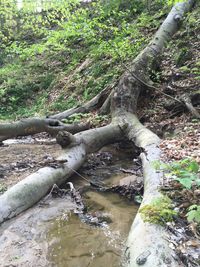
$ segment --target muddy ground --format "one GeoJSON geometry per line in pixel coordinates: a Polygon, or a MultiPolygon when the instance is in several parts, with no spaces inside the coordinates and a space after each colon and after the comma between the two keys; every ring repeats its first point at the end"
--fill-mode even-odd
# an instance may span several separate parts
{"type": "Polygon", "coordinates": [[[3,146],[1,146],[0,161],[0,184],[3,191],[4,187],[8,188],[40,168],[45,166],[50,159],[56,158],[61,150],[60,146],[52,139],[37,138],[28,137],[21,139],[12,139],[5,141],[3,146]]]}

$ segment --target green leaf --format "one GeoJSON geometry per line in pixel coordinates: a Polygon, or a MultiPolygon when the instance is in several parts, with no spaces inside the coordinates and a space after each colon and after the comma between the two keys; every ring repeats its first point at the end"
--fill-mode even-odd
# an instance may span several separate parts
{"type": "Polygon", "coordinates": [[[195,204],[193,205],[192,205],[187,209],[190,211],[196,209],[197,209],[198,206],[195,204]]]}
{"type": "Polygon", "coordinates": [[[197,162],[195,161],[191,161],[187,169],[189,169],[187,170],[195,173],[197,173],[199,169],[199,166],[197,162]]]}
{"type": "Polygon", "coordinates": [[[197,179],[196,181],[196,185],[199,186],[200,186],[200,179],[197,179]]]}
{"type": "Polygon", "coordinates": [[[187,220],[190,222],[194,220],[196,213],[196,212],[197,211],[193,210],[191,211],[186,214],[187,216],[187,220]]]}
{"type": "Polygon", "coordinates": [[[136,195],[134,198],[134,201],[139,204],[141,204],[143,199],[144,198],[140,195],[136,195]]]}
{"type": "Polygon", "coordinates": [[[189,207],[189,211],[190,210],[186,215],[187,215],[187,219],[189,222],[194,221],[198,223],[200,223],[200,206],[198,205],[193,205],[189,207]]]}
{"type": "Polygon", "coordinates": [[[185,188],[190,189],[191,189],[192,185],[192,180],[189,178],[176,178],[175,180],[179,181],[185,188]]]}

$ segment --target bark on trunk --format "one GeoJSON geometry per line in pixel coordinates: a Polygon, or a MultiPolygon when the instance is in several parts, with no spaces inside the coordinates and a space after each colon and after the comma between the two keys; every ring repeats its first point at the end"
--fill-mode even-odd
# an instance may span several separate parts
{"type": "Polygon", "coordinates": [[[13,138],[19,136],[23,136],[30,135],[42,132],[46,132],[54,136],[60,131],[63,130],[73,133],[76,133],[85,130],[89,128],[89,124],[65,124],[55,119],[43,118],[32,118],[28,119],[24,119],[17,122],[10,123],[0,124],[0,142],[9,138],[13,138]]]}
{"type": "Polygon", "coordinates": [[[32,174],[11,188],[3,194],[0,198],[0,223],[15,216],[33,205],[46,195],[53,185],[54,184],[60,185],[76,170],[82,165],[85,159],[87,154],[98,150],[105,145],[110,143],[115,142],[122,138],[122,132],[121,127],[116,124],[111,124],[97,129],[93,129],[82,132],[75,135],[75,137],[79,144],[72,147],[68,149],[63,150],[63,154],[58,158],[58,163],[61,162],[59,168],[45,167],[32,174]]]}
{"type": "MultiPolygon", "coordinates": [[[[166,230],[161,226],[148,223],[145,223],[141,217],[140,213],[137,213],[130,231],[127,242],[124,258],[126,263],[125,266],[132,267],[143,265],[149,267],[155,266],[156,267],[160,266],[173,267],[180,266],[177,262],[175,253],[169,248],[168,243],[165,239],[166,230]]],[[[126,131],[127,136],[130,140],[134,140],[136,145],[142,148],[144,152],[141,155],[143,169],[144,183],[144,193],[141,207],[150,203],[154,199],[161,196],[159,190],[159,186],[162,181],[162,174],[157,172],[152,166],[155,160],[160,160],[159,138],[153,133],[142,125],[138,120],[137,117],[130,113],[124,115],[124,119],[129,125],[126,131]]]]}
{"type": "MultiPolygon", "coordinates": [[[[152,70],[158,64],[157,60],[160,56],[164,47],[169,41],[178,28],[179,24],[182,19],[185,12],[189,11],[194,2],[195,1],[187,1],[175,5],[155,35],[155,36],[148,46],[141,52],[133,62],[132,68],[123,75],[116,90],[112,99],[111,108],[113,118],[124,122],[128,124],[126,131],[127,137],[146,152],[141,154],[144,176],[144,197],[141,206],[148,204],[155,198],[159,196],[160,175],[152,167],[152,160],[160,160],[159,138],[154,134],[141,125],[134,113],[136,113],[138,96],[144,88],[144,83],[142,83],[135,78],[135,76],[147,83],[148,81],[148,70],[152,70]]],[[[163,237],[165,230],[159,226],[143,222],[143,221],[139,213],[138,213],[131,228],[128,238],[125,259],[127,267],[135,267],[143,264],[147,267],[157,266],[168,267],[175,267],[179,265],[172,250],[168,247],[168,243],[163,237]]]]}

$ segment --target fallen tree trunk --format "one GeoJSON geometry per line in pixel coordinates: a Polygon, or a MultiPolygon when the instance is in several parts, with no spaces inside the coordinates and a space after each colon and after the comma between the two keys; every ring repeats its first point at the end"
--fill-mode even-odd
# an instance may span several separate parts
{"type": "Polygon", "coordinates": [[[43,118],[31,118],[27,119],[24,119],[16,122],[10,123],[0,124],[0,141],[1,141],[19,136],[23,136],[30,135],[42,132],[46,132],[54,136],[60,131],[64,130],[69,132],[72,133],[76,133],[85,130],[89,128],[89,124],[87,123],[75,124],[65,124],[55,119],[43,118]]]}
{"type": "MultiPolygon", "coordinates": [[[[161,266],[172,267],[180,266],[177,261],[175,253],[169,248],[168,243],[165,239],[166,230],[161,226],[144,222],[139,212],[138,212],[135,218],[128,237],[124,258],[125,266],[135,267],[143,264],[148,267],[156,266],[155,267],[161,266]]],[[[147,204],[150,204],[152,200],[162,196],[158,189],[162,181],[162,173],[158,173],[153,167],[153,162],[159,160],[160,160],[159,138],[153,133],[146,128],[138,121],[137,117],[130,113],[125,115],[127,124],[129,122],[129,128],[127,128],[127,137],[131,140],[135,140],[135,144],[143,149],[141,155],[143,169],[144,183],[144,191],[143,200],[141,206],[142,207],[147,204]]]]}
{"type": "MultiPolygon", "coordinates": [[[[137,103],[140,93],[145,89],[144,84],[146,85],[149,79],[148,71],[154,69],[157,64],[163,49],[177,30],[180,22],[183,18],[183,16],[192,6],[195,1],[179,2],[174,6],[148,46],[139,54],[133,62],[131,69],[125,72],[120,81],[111,100],[111,111],[114,120],[122,121],[128,125],[125,131],[126,136],[144,151],[141,155],[143,165],[144,181],[144,197],[141,206],[142,207],[147,204],[150,204],[152,200],[160,196],[159,187],[161,179],[161,175],[157,173],[152,166],[152,162],[155,160],[160,160],[159,139],[156,135],[142,126],[135,115],[137,108],[137,103]]],[[[167,242],[164,238],[165,230],[160,226],[144,222],[138,212],[131,228],[128,238],[125,256],[125,266],[130,267],[134,267],[145,264],[146,267],[166,267],[175,267],[179,265],[173,252],[169,247],[167,242]]]]}
{"type": "Polygon", "coordinates": [[[110,125],[102,127],[98,129],[93,129],[89,130],[79,133],[74,136],[77,140],[77,144],[73,144],[71,148],[63,150],[63,155],[60,156],[57,161],[60,166],[57,168],[50,167],[46,167],[42,168],[35,173],[29,176],[14,186],[3,194],[0,198],[0,223],[17,215],[21,212],[32,206],[48,193],[54,184],[60,185],[78,169],[83,163],[85,159],[87,154],[98,150],[105,145],[110,143],[115,142],[121,139],[123,134],[121,127],[116,124],[110,124],[110,125]]]}
{"type": "MultiPolygon", "coordinates": [[[[28,177],[23,181],[9,190],[0,197],[0,213],[1,214],[0,222],[16,215],[38,201],[44,195],[45,195],[54,183],[60,184],[73,173],[73,169],[77,169],[84,161],[86,154],[97,150],[104,145],[118,140],[126,136],[133,142],[142,149],[141,155],[145,180],[144,195],[142,206],[151,202],[153,198],[160,196],[159,187],[161,176],[152,167],[152,161],[160,159],[159,138],[140,123],[136,115],[137,105],[139,95],[144,89],[144,84],[149,81],[148,71],[154,68],[160,56],[164,46],[171,38],[178,28],[180,20],[193,4],[195,2],[191,0],[186,2],[182,2],[175,5],[149,45],[143,50],[133,62],[131,69],[122,76],[118,85],[111,97],[111,102],[112,124],[101,128],[86,131],[75,135],[76,142],[72,147],[64,151],[65,155],[60,160],[67,160],[62,168],[55,169],[47,167],[28,177]],[[136,75],[140,79],[135,79],[136,75]],[[140,83],[141,79],[145,83],[140,83]],[[41,187],[45,188],[42,191],[41,187]]],[[[165,267],[174,267],[178,266],[172,251],[169,249],[167,241],[163,237],[164,229],[158,226],[144,222],[138,213],[133,224],[127,241],[126,260],[125,266],[135,267],[143,264],[147,267],[156,267],[160,266],[165,267]]]]}

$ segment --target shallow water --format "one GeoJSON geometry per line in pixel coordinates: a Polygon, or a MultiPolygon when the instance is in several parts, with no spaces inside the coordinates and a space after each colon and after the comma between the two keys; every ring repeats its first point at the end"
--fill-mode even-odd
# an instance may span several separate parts
{"type": "Polygon", "coordinates": [[[109,193],[100,193],[91,191],[86,194],[86,201],[89,208],[87,212],[105,218],[105,222],[99,227],[92,226],[80,220],[78,216],[73,214],[69,215],[68,221],[64,221],[61,219],[54,220],[48,234],[48,239],[51,244],[49,251],[49,259],[53,264],[53,266],[64,267],[68,266],[71,267],[103,267],[107,265],[115,267],[121,266],[121,256],[123,252],[125,241],[133,219],[138,207],[115,194],[109,193]]]}
{"type": "MultiPolygon", "coordinates": [[[[62,267],[103,267],[107,266],[112,267],[119,267],[123,265],[122,260],[122,255],[125,248],[125,243],[132,223],[137,212],[138,206],[126,199],[116,194],[109,192],[97,192],[88,187],[83,196],[84,201],[87,207],[87,214],[89,214],[95,218],[101,218],[102,222],[98,227],[87,223],[77,215],[71,213],[66,221],[58,218],[52,221],[52,223],[47,235],[49,243],[51,243],[49,250],[48,259],[52,264],[53,266],[62,267]]],[[[82,176],[83,176],[89,180],[100,181],[108,185],[119,184],[119,181],[123,178],[130,175],[122,172],[119,168],[124,168],[128,169],[133,168],[133,156],[129,154],[126,150],[114,150],[112,152],[112,163],[108,165],[99,166],[96,168],[87,177],[87,171],[85,174],[84,169],[80,170],[82,176]]],[[[71,180],[76,188],[83,187],[87,182],[79,175],[75,175],[71,180]]],[[[104,151],[111,151],[109,146],[108,150],[104,147],[104,151]]]]}
{"type": "MultiPolygon", "coordinates": [[[[77,208],[69,196],[67,199],[51,198],[47,201],[42,202],[29,209],[20,215],[4,223],[0,228],[0,267],[10,266],[25,267],[29,266],[46,267],[56,266],[59,267],[103,267],[107,266],[112,267],[119,267],[121,263],[121,258],[128,233],[138,207],[132,203],[116,194],[108,192],[99,192],[93,191],[87,182],[78,175],[76,175],[69,180],[73,183],[76,189],[81,187],[84,201],[87,207],[87,214],[93,219],[102,219],[98,227],[84,219],[84,214],[82,217],[74,214],[73,210],[77,208]]],[[[133,168],[132,155],[123,151],[116,150],[115,147],[110,147],[103,150],[112,152],[112,160],[96,166],[93,160],[90,166],[83,167],[80,174],[90,180],[103,182],[108,185],[117,184],[124,177],[129,175],[122,172],[119,168],[133,168]]],[[[30,144],[14,144],[3,147],[5,162],[10,162],[6,155],[11,156],[17,161],[16,152],[24,155],[26,159],[34,156],[28,154],[30,150],[33,152],[31,140],[29,140],[30,144]],[[20,145],[24,152],[25,147],[28,152],[23,153],[19,151],[20,145]],[[13,154],[9,152],[13,149],[13,154]]],[[[37,157],[37,161],[41,161],[46,154],[58,150],[53,146],[48,146],[48,151],[43,154],[44,146],[37,145],[37,154],[41,154],[41,159],[37,157]]],[[[103,160],[98,158],[100,154],[95,154],[93,159],[98,159],[98,163],[103,160]]]]}

